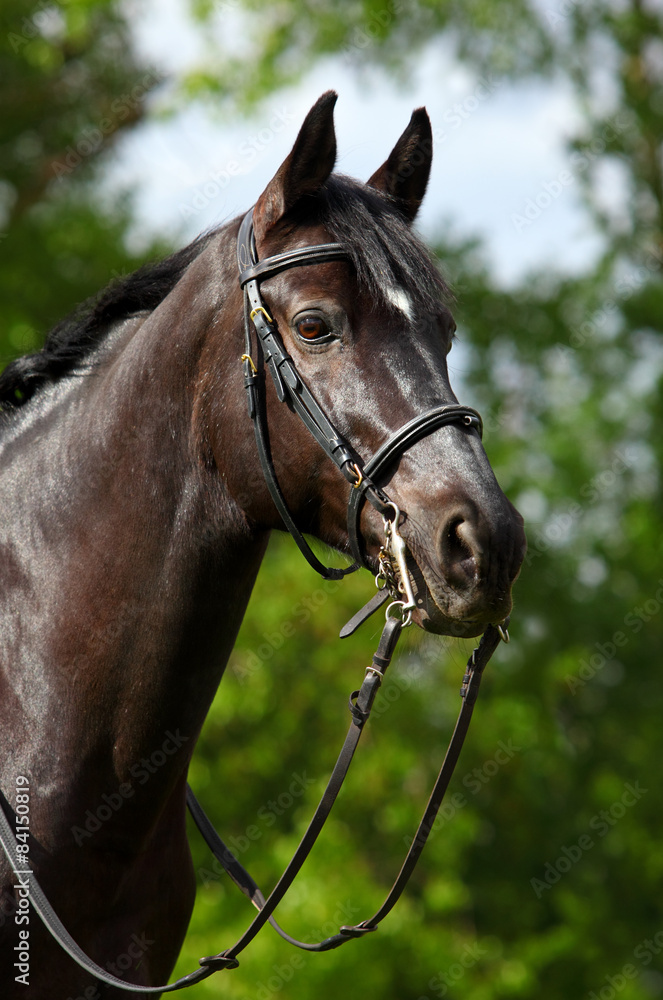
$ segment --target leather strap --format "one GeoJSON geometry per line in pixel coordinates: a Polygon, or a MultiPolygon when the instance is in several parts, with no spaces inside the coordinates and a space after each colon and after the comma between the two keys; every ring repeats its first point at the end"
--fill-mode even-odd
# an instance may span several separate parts
{"type": "MultiPolygon", "coordinates": [[[[335,949],[349,940],[375,930],[399,899],[419,859],[433,826],[460,754],[468,730],[484,669],[501,640],[500,631],[489,625],[478,646],[469,658],[461,689],[462,705],[442,765],[423,815],[397,877],[382,905],[372,917],[355,925],[341,927],[337,933],[317,943],[301,942],[284,931],[273,918],[272,913],[308,854],[335,800],[352,758],[345,753],[349,738],[354,740],[353,754],[361,732],[355,734],[351,725],[346,742],[321,802],[332,796],[323,818],[319,807],[291,863],[267,901],[252,877],[228,849],[205,814],[190,788],[187,793],[187,801],[193,817],[211,850],[234,882],[261,912],[249,929],[232,948],[221,953],[217,958],[234,958],[248,943],[260,927],[268,920],[281,936],[291,944],[304,950],[319,952],[335,949]],[[291,869],[306,841],[307,847],[303,857],[296,864],[291,878],[291,869]],[[257,929],[248,936],[254,925],[257,929]],[[283,890],[277,893],[283,882],[283,890]]],[[[389,665],[401,629],[399,620],[388,619],[380,644],[364,681],[366,686],[369,672],[375,673],[377,682],[372,684],[373,693],[367,708],[362,707],[368,700],[359,692],[354,692],[351,701],[351,710],[358,718],[356,724],[362,727],[366,720],[381,678],[389,665]]]]}
{"type": "Polygon", "coordinates": [[[365,500],[371,500],[370,490],[375,490],[374,480],[383,474],[389,465],[419,440],[446,425],[459,423],[475,430],[482,436],[483,425],[480,414],[471,407],[458,404],[444,404],[415,417],[400,428],[386,441],[363,467],[364,478],[361,484],[351,491],[348,506],[348,534],[354,559],[361,565],[369,568],[361,540],[359,521],[362,507],[365,500]]]}
{"type": "Polygon", "coordinates": [[[237,259],[241,284],[244,290],[244,330],[245,334],[244,379],[249,414],[253,422],[258,452],[264,477],[270,494],[285,527],[310,565],[324,578],[338,580],[360,568],[356,563],[342,569],[325,566],[317,557],[295,523],[278,483],[271,456],[265,406],[264,373],[254,362],[251,329],[255,329],[263,361],[270,372],[279,401],[289,400],[309,431],[350,482],[357,481],[354,469],[355,455],[338,433],[300,377],[292,360],[284,348],[275,326],[260,296],[259,281],[263,278],[308,261],[308,251],[313,252],[317,261],[324,259],[337,259],[348,256],[339,244],[329,244],[330,253],[325,246],[306,248],[272,257],[257,264],[251,209],[241,223],[237,245],[237,259]]]}
{"type": "Polygon", "coordinates": [[[151,987],[129,984],[108,973],[89,958],[72,938],[55,913],[23,855],[17,849],[18,845],[6,814],[11,808],[2,795],[0,813],[0,843],[21,884],[28,885],[31,903],[49,931],[72,959],[101,982],[135,993],[159,993],[172,992],[201,981],[216,971],[236,968],[239,963],[237,957],[268,920],[289,943],[306,950],[320,952],[335,949],[347,941],[373,931],[394,906],[407,884],[431,831],[466,736],[484,669],[503,635],[495,626],[489,626],[469,659],[461,688],[462,706],[440,772],[420,823],[399,873],[383,904],[372,917],[356,925],[341,927],[337,933],[319,942],[301,942],[284,931],[273,917],[273,912],[286,893],[314,845],[334,804],[347,773],[382,680],[391,660],[404,624],[398,618],[388,618],[371,665],[367,668],[361,688],[350,696],[350,708],[352,719],[345,741],[320,802],[308,827],[290,862],[270,895],[266,898],[254,880],[223,842],[197,801],[191,789],[187,788],[187,803],[194,819],[214,854],[235,883],[259,911],[247,929],[231,948],[200,960],[200,968],[168,985],[151,987]]]}
{"type": "MultiPolygon", "coordinates": [[[[15,873],[29,889],[30,901],[51,934],[76,963],[101,982],[135,993],[157,993],[172,992],[201,981],[217,970],[236,968],[239,963],[236,957],[271,917],[274,909],[286,893],[304,862],[324,825],[344,781],[385,671],[391,659],[403,626],[399,619],[390,618],[386,624],[371,667],[367,669],[360,691],[353,692],[350,705],[352,720],[342,749],[319,805],[293,857],[271,894],[266,901],[257,885],[225,845],[188,789],[187,802],[194,818],[205,838],[233,880],[260,911],[258,915],[232,948],[216,955],[201,959],[200,968],[168,985],[151,987],[129,984],[107,972],[90,959],[73,939],[56,914],[40,886],[29,864],[21,862],[24,856],[17,848],[18,844],[6,814],[11,808],[3,795],[0,801],[0,843],[15,873]]],[[[300,946],[307,946],[287,935],[272,921],[282,935],[300,946]]],[[[323,947],[310,950],[328,950],[323,947]]]]}
{"type": "Polygon", "coordinates": [[[501,636],[497,628],[489,624],[478,645],[469,658],[461,689],[462,704],[444,760],[425,810],[401,869],[387,897],[382,905],[370,919],[357,925],[357,929],[374,930],[398,901],[419,859],[433,826],[460,754],[468,730],[484,669],[501,640],[501,636]]]}
{"type": "MultiPolygon", "coordinates": [[[[233,946],[216,956],[201,960],[201,964],[209,964],[235,958],[250,942],[269,919],[277,905],[281,901],[309,854],[334,804],[350,765],[362,732],[369,715],[383,676],[391,659],[402,630],[402,622],[396,618],[389,618],[386,623],[372,665],[367,669],[360,689],[351,695],[350,706],[352,721],[342,748],[325,790],[312,819],[286,869],[251,924],[233,946]]],[[[330,945],[311,950],[326,950],[337,945],[330,945]]],[[[338,934],[344,935],[342,927],[338,934]]]]}
{"type": "MultiPolygon", "coordinates": [[[[268,426],[266,419],[264,393],[255,393],[255,414],[253,420],[256,443],[264,477],[274,504],[286,528],[311,567],[325,579],[339,580],[360,567],[355,563],[346,568],[337,568],[325,566],[317,557],[295,523],[281,490],[273,465],[269,443],[268,426]]],[[[264,379],[264,373],[260,372],[251,377],[256,380],[264,379]]]]}
{"type": "Polygon", "coordinates": [[[309,246],[271,257],[265,260],[243,267],[240,260],[240,286],[244,287],[247,282],[258,281],[264,277],[275,275],[294,266],[319,264],[335,260],[348,260],[348,253],[341,243],[326,244],[309,246]]]}
{"type": "MultiPolygon", "coordinates": [[[[209,976],[214,970],[202,967],[179,979],[170,985],[153,987],[130,984],[118,978],[99,966],[87,956],[71,936],[54,911],[28,863],[20,863],[24,856],[17,851],[18,845],[7,816],[11,808],[4,796],[0,792],[0,842],[14,872],[21,884],[28,887],[30,904],[39,915],[49,932],[74,961],[87,972],[106,985],[118,987],[130,992],[143,994],[173,992],[199,982],[209,976]]],[[[229,963],[228,968],[235,967],[229,963]]]]}
{"type": "Polygon", "coordinates": [[[388,600],[392,597],[389,589],[385,586],[378,590],[374,596],[344,625],[339,634],[340,639],[351,635],[373,614],[388,600]]]}

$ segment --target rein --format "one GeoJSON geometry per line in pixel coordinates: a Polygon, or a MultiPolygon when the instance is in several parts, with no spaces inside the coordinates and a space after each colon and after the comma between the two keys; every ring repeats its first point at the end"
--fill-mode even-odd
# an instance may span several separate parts
{"type": "Polygon", "coordinates": [[[343,245],[334,243],[303,248],[257,261],[251,210],[240,225],[237,252],[240,284],[244,291],[244,383],[264,477],[280,516],[310,565],[326,579],[339,579],[363,566],[372,570],[362,544],[359,523],[363,502],[369,502],[383,517],[384,541],[379,557],[378,592],[342,629],[341,638],[350,634],[391,596],[380,641],[359,689],[350,695],[351,720],[347,735],[320,802],[292,858],[272,892],[267,897],[222,840],[187,785],[187,805],[206,842],[233,881],[259,911],[236,944],[215,955],[200,959],[200,968],[166,986],[151,987],[129,984],[101,968],[80,949],[54,912],[17,841],[7,816],[12,810],[1,792],[0,843],[21,886],[28,889],[30,901],[49,931],[71,958],[100,982],[135,993],[167,993],[190,986],[223,969],[238,967],[237,957],[268,921],[287,942],[308,951],[325,952],[375,930],[399,899],[415,867],[436,818],[466,736],[485,666],[501,640],[508,641],[507,620],[501,626],[489,625],[469,659],[461,688],[461,708],[442,765],[419,825],[400,870],[381,907],[371,917],[355,925],[340,927],[339,932],[317,943],[298,942],[279,926],[272,914],[291,885],[317,839],[341,789],[375,699],[403,629],[409,625],[415,604],[406,561],[406,545],[399,532],[400,510],[375,481],[393,461],[423,437],[448,424],[458,424],[482,432],[481,416],[472,408],[456,404],[438,406],[418,416],[397,430],[366,463],[337,431],[300,376],[294,362],[287,353],[260,293],[260,281],[292,267],[348,258],[343,245]],[[280,401],[289,402],[316,440],[352,486],[348,504],[348,535],[355,562],[345,569],[327,568],[315,555],[294,522],[277,480],[271,457],[266,419],[264,371],[254,363],[252,326],[256,333],[260,358],[271,374],[280,401]]]}

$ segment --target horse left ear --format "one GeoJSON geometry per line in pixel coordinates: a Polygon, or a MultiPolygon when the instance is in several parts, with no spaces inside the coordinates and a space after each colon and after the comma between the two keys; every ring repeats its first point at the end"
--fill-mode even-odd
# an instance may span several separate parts
{"type": "Polygon", "coordinates": [[[258,242],[302,197],[316,193],[327,180],[333,169],[336,157],[336,141],[333,118],[333,113],[338,94],[329,90],[321,96],[306,116],[293,148],[256,203],[253,214],[254,230],[258,242]]]}
{"type": "Polygon", "coordinates": [[[411,120],[386,161],[369,179],[368,185],[396,199],[404,216],[410,222],[414,220],[421,204],[427,187],[432,161],[432,133],[430,120],[424,107],[413,111],[411,120]]]}

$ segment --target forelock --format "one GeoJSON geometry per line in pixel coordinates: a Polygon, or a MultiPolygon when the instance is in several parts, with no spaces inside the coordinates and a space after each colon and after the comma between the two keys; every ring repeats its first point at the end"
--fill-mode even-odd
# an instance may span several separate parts
{"type": "Polygon", "coordinates": [[[317,201],[317,219],[329,233],[332,240],[344,245],[355,268],[359,282],[371,296],[390,309],[405,311],[404,304],[409,303],[410,310],[437,314],[441,303],[450,303],[452,296],[429,250],[414,232],[396,204],[376,190],[341,175],[333,175],[325,185],[317,201]]]}

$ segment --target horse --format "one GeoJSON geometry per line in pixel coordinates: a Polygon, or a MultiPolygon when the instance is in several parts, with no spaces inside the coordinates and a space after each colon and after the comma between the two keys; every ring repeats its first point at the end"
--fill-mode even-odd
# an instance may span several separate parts
{"type": "MultiPolygon", "coordinates": [[[[260,300],[250,311],[238,279],[237,248],[241,219],[222,225],[171,256],[118,281],[54,328],[40,351],[12,362],[0,377],[0,683],[3,709],[0,764],[3,814],[13,826],[29,811],[29,832],[15,825],[36,877],[68,932],[93,961],[110,970],[149,941],[123,979],[145,989],[168,982],[192,912],[196,884],[185,829],[187,769],[201,728],[228,660],[271,532],[291,524],[346,556],[352,550],[345,505],[367,471],[364,460],[425,411],[447,415],[382,462],[355,512],[361,560],[375,572],[388,523],[405,545],[400,567],[413,597],[407,612],[416,625],[436,634],[471,637],[505,621],[526,546],[522,519],[500,489],[481,443],[475,411],[459,406],[449,383],[446,359],[455,335],[448,287],[412,226],[429,182],[433,135],[425,109],[418,109],[386,160],[365,184],[335,173],[334,92],[326,92],[310,110],[289,153],[252,208],[246,283],[259,287],[260,300]],[[332,463],[279,380],[300,381],[334,428],[332,463]],[[245,398],[268,367],[262,399],[271,473],[284,509],[276,507],[245,398]],[[285,367],[251,325],[268,324],[292,364],[285,367]],[[297,264],[260,273],[260,262],[286,259],[297,264]],[[86,829],[83,819],[103,813],[97,829],[86,829]],[[398,511],[389,523],[379,502],[398,511]]],[[[0,984],[3,998],[123,997],[120,987],[105,988],[58,946],[26,904],[11,863],[1,858],[0,984]]]]}

